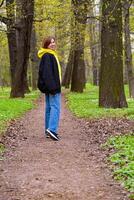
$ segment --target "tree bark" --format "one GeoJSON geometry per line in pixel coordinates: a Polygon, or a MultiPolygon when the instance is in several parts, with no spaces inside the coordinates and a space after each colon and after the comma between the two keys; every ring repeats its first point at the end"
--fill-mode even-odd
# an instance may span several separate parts
{"type": "Polygon", "coordinates": [[[122,7],[121,0],[118,1],[114,0],[103,0],[102,5],[102,16],[103,18],[101,36],[101,65],[100,72],[99,93],[99,105],[100,107],[113,108],[118,108],[127,107],[127,104],[124,91],[123,78],[123,55],[122,28],[122,7]]]}
{"type": "Polygon", "coordinates": [[[71,17],[70,30],[70,49],[67,63],[64,74],[63,73],[62,86],[64,86],[65,88],[69,88],[71,82],[72,76],[73,67],[74,55],[74,33],[75,23],[73,13],[71,17]]]}
{"type": "Polygon", "coordinates": [[[86,81],[85,72],[84,52],[85,33],[87,17],[88,7],[90,2],[85,0],[80,2],[81,1],[75,0],[77,1],[72,1],[73,10],[74,14],[75,21],[74,36],[74,58],[72,76],[71,87],[71,91],[78,92],[83,92],[83,90],[85,86],[86,81]]]}
{"type": "Polygon", "coordinates": [[[132,58],[131,45],[130,32],[130,28],[129,13],[130,5],[131,7],[130,1],[126,0],[125,0],[124,5],[124,27],[125,43],[125,61],[127,72],[127,76],[129,87],[129,96],[133,98],[134,98],[134,80],[133,69],[132,58]]]}
{"type": "Polygon", "coordinates": [[[22,0],[20,1],[18,0],[16,1],[17,5],[17,64],[15,74],[15,83],[13,86],[12,90],[11,97],[24,97],[25,92],[28,90],[27,79],[27,69],[29,56],[30,48],[30,42],[32,26],[34,9],[34,1],[32,0],[22,0]]]}
{"type": "MultiPolygon", "coordinates": [[[[96,20],[97,19],[90,19],[88,20],[89,22],[89,27],[90,41],[90,45],[91,55],[92,63],[93,79],[93,85],[99,85],[99,77],[100,61],[100,57],[101,53],[100,42],[101,44],[100,40],[101,40],[100,36],[101,26],[101,22],[96,20]]],[[[89,15],[94,16],[97,14],[93,12],[95,11],[94,10],[92,5],[89,13],[89,15]]],[[[100,9],[100,6],[99,7],[100,9]]]]}
{"type": "Polygon", "coordinates": [[[13,86],[15,83],[15,73],[17,61],[17,48],[16,37],[15,20],[15,11],[14,0],[6,0],[6,11],[8,20],[10,20],[10,23],[5,24],[7,25],[7,35],[8,43],[9,53],[10,67],[11,83],[11,93],[12,95],[12,90],[13,86]]]}
{"type": "Polygon", "coordinates": [[[36,34],[34,26],[33,25],[31,40],[31,49],[30,58],[31,62],[32,76],[32,82],[31,80],[32,84],[32,90],[36,90],[37,88],[38,71],[39,59],[38,61],[37,54],[37,47],[36,42],[37,44],[36,34]]]}
{"type": "Polygon", "coordinates": [[[73,56],[73,51],[71,48],[70,51],[67,64],[65,72],[63,78],[62,82],[62,86],[65,86],[65,88],[69,88],[69,87],[71,80],[72,75],[73,63],[73,59],[74,61],[73,56]]]}

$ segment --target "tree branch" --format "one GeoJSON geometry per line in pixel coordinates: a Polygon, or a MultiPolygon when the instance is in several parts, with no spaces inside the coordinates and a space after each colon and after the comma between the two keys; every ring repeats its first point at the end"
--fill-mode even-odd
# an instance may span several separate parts
{"type": "Polygon", "coordinates": [[[126,0],[122,3],[122,7],[125,9],[129,9],[133,2],[133,0],[126,0]]]}
{"type": "Polygon", "coordinates": [[[7,30],[3,29],[0,28],[0,32],[4,32],[7,33],[7,30]]]}
{"type": "Polygon", "coordinates": [[[1,4],[0,2],[0,6],[1,8],[4,3],[4,0],[2,0],[1,4]]]}
{"type": "Polygon", "coordinates": [[[99,16],[87,16],[87,19],[95,19],[101,21],[101,17],[99,16]]]}
{"type": "Polygon", "coordinates": [[[51,18],[49,17],[46,18],[36,19],[33,20],[33,22],[42,22],[47,20],[51,20],[51,18]]]}
{"type": "Polygon", "coordinates": [[[6,24],[10,23],[10,20],[7,18],[0,15],[0,21],[5,24],[8,25],[6,24]]]}

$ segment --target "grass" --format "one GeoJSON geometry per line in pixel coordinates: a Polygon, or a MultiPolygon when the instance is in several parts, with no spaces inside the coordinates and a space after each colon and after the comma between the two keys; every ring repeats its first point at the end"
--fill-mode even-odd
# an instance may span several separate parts
{"type": "MultiPolygon", "coordinates": [[[[117,109],[113,109],[99,108],[98,105],[98,93],[99,95],[98,87],[87,84],[86,88],[84,92],[85,93],[75,93],[71,92],[66,94],[68,101],[68,105],[71,111],[77,116],[83,118],[93,119],[94,118],[111,118],[109,117],[115,118],[113,117],[120,118],[125,117],[128,119],[134,119],[134,100],[129,98],[128,92],[128,88],[129,87],[125,86],[125,91],[128,104],[128,108],[117,109]]],[[[128,134],[128,135],[117,137],[110,138],[107,143],[107,148],[111,148],[110,147],[115,149],[115,153],[109,157],[110,162],[111,162],[113,167],[113,171],[115,178],[121,182],[128,191],[132,192],[130,196],[129,195],[130,199],[134,199],[134,193],[133,195],[134,189],[134,136],[128,134]]]]}
{"type": "Polygon", "coordinates": [[[115,109],[99,108],[98,105],[98,92],[99,94],[98,88],[97,86],[93,86],[89,84],[87,84],[86,88],[84,92],[85,93],[74,93],[72,92],[67,94],[68,104],[68,105],[70,109],[76,116],[84,118],[96,118],[119,117],[125,117],[130,119],[134,119],[134,100],[129,98],[128,95],[128,87],[125,87],[126,95],[127,96],[128,108],[124,108],[120,109],[120,108],[115,109]]]}
{"type": "MultiPolygon", "coordinates": [[[[17,98],[13,99],[9,98],[10,89],[8,88],[1,89],[0,87],[0,135],[4,132],[6,128],[8,123],[11,119],[15,119],[20,117],[21,116],[27,111],[31,109],[35,106],[33,102],[33,100],[37,99],[39,96],[39,92],[37,91],[32,92],[28,94],[27,94],[25,98],[17,98]]],[[[0,146],[0,151],[2,151],[4,149],[3,146],[0,146]]]]}
{"type": "MultiPolygon", "coordinates": [[[[108,146],[108,148],[113,148],[115,149],[115,153],[114,153],[110,156],[108,160],[110,160],[113,164],[112,166],[114,175],[116,179],[122,182],[123,186],[131,192],[134,193],[134,136],[132,135],[122,135],[124,136],[113,137],[111,138],[107,141],[106,146],[108,146]]],[[[134,197],[131,193],[131,198],[134,197]]]]}

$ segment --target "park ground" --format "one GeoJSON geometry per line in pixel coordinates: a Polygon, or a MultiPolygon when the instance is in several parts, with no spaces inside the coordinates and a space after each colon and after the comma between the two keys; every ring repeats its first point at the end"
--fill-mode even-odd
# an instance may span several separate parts
{"type": "Polygon", "coordinates": [[[89,120],[77,118],[68,110],[67,101],[63,94],[62,99],[62,108],[59,132],[61,138],[60,141],[54,141],[49,138],[45,138],[44,133],[44,101],[43,97],[38,100],[36,108],[28,112],[19,120],[12,120],[2,141],[6,146],[6,151],[1,159],[0,172],[1,175],[0,180],[0,200],[77,200],[128,200],[128,194],[120,183],[114,180],[112,173],[108,167],[106,159],[107,155],[113,150],[104,150],[101,146],[101,144],[105,143],[107,139],[110,135],[119,135],[133,130],[134,121],[123,119],[100,119],[89,120]]]}

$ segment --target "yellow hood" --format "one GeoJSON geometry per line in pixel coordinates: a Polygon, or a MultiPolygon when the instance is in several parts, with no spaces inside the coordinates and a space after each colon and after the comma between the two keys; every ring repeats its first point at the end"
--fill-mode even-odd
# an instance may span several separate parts
{"type": "Polygon", "coordinates": [[[42,58],[42,57],[45,53],[49,53],[55,56],[58,66],[59,74],[60,80],[61,82],[61,68],[58,57],[56,51],[50,49],[40,48],[40,50],[38,52],[38,57],[41,58],[42,58]]]}
{"type": "Polygon", "coordinates": [[[56,51],[50,49],[40,48],[40,50],[38,52],[38,57],[40,58],[46,53],[50,53],[54,55],[54,56],[58,56],[57,55],[56,51]]]}

